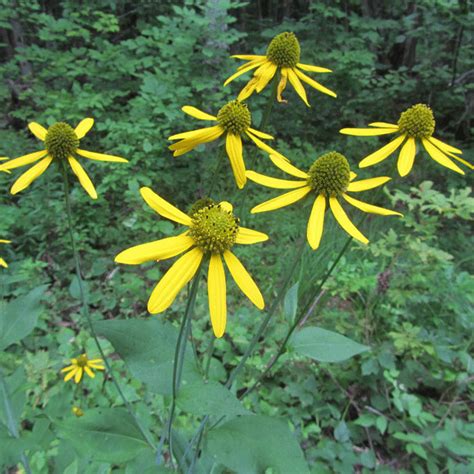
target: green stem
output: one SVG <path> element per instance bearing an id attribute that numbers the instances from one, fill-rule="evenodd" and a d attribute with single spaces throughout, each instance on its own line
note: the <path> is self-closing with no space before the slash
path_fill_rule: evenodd
<path id="1" fill-rule="evenodd" d="M 214 169 L 213 173 L 211 177 L 211 184 L 207 193 L 207 197 L 211 197 L 213 192 L 214 188 L 218 181 L 217 176 L 218 178 L 223 163 L 225 159 L 226 155 L 226 148 L 224 143 L 221 148 L 216 154 L 217 158 L 217 163 Z"/>
<path id="2" fill-rule="evenodd" d="M 118 393 L 138 428 L 149 445 L 155 451 L 156 449 L 154 443 L 150 436 L 143 427 L 134 413 L 131 404 L 125 396 L 114 375 L 100 343 L 93 324 L 89 310 L 88 304 L 86 299 L 82 277 L 81 264 L 75 241 L 73 230 L 72 213 L 69 195 L 69 187 L 65 165 L 62 168 L 67 218 L 68 230 L 75 263 L 75 270 L 78 283 L 82 307 L 82 311 L 86 318 L 89 328 L 91 334 L 102 358 L 106 366 L 107 372 L 116 388 Z"/>

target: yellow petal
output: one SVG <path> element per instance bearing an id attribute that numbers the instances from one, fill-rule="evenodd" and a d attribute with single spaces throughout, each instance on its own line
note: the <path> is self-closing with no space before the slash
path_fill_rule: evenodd
<path id="1" fill-rule="evenodd" d="M 68 161 L 74 173 L 78 178 L 80 183 L 85 190 L 92 199 L 97 199 L 97 193 L 93 184 L 86 172 L 78 161 L 74 157 L 68 157 Z"/>
<path id="2" fill-rule="evenodd" d="M 83 369 L 82 367 L 78 367 L 75 373 L 74 380 L 74 381 L 76 384 L 80 382 L 82 378 L 83 374 Z"/>
<path id="3" fill-rule="evenodd" d="M 347 188 L 347 191 L 352 192 L 358 192 L 368 190 L 382 185 L 386 183 L 392 179 L 390 177 L 380 176 L 382 177 L 371 178 L 358 181 L 350 183 Z"/>
<path id="4" fill-rule="evenodd" d="M 199 248 L 194 248 L 182 256 L 171 266 L 155 287 L 148 302 L 148 311 L 153 314 L 159 313 L 165 311 L 174 301 L 179 292 L 193 277 L 198 269 L 203 257 L 203 253 Z"/>
<path id="5" fill-rule="evenodd" d="M 458 161 L 471 169 L 474 169 L 474 165 L 467 161 L 463 159 L 452 153 L 448 152 L 445 151 L 444 153 L 448 156 Z"/>
<path id="6" fill-rule="evenodd" d="M 241 290 L 258 309 L 263 309 L 265 304 L 263 297 L 256 283 L 237 257 L 229 251 L 225 251 L 223 255 L 227 266 L 235 282 Z"/>
<path id="7" fill-rule="evenodd" d="M 237 185 L 240 190 L 246 185 L 245 167 L 242 150 L 242 141 L 240 135 L 236 135 L 228 131 L 226 138 L 226 149 L 231 165 L 235 179 Z"/>
<path id="8" fill-rule="evenodd" d="M 243 227 L 239 227 L 235 243 L 245 245 L 249 245 L 261 242 L 268 240 L 268 235 L 258 231 L 251 229 Z"/>
<path id="9" fill-rule="evenodd" d="M 248 130 L 249 131 L 253 134 L 260 138 L 265 139 L 271 139 L 275 138 L 273 136 L 263 132 L 257 130 L 249 127 Z"/>
<path id="10" fill-rule="evenodd" d="M 407 175 L 411 170 L 413 166 L 416 153 L 416 147 L 415 138 L 409 137 L 407 141 L 403 146 L 400 152 L 399 157 L 397 163 L 398 172 L 402 177 Z"/>
<path id="11" fill-rule="evenodd" d="M 213 141 L 220 137 L 224 133 L 224 129 L 219 126 L 214 127 L 210 127 L 213 129 L 208 131 L 204 134 L 197 135 L 193 138 L 182 139 L 182 140 L 169 146 L 169 150 L 176 150 L 173 156 L 179 156 L 191 150 L 197 146 L 201 144 Z"/>
<path id="12" fill-rule="evenodd" d="M 398 212 L 373 205 L 364 202 L 356 199 L 346 194 L 343 194 L 343 198 L 350 204 L 364 212 L 382 215 L 388 216 L 389 215 L 395 215 L 402 216 L 402 214 Z"/>
<path id="13" fill-rule="evenodd" d="M 462 154 L 461 150 L 443 142 L 441 140 L 434 138 L 436 137 L 431 137 L 427 139 L 430 142 L 446 153 L 447 152 L 458 154 Z"/>
<path id="14" fill-rule="evenodd" d="M 99 358 L 95 359 L 91 359 L 88 361 L 90 365 L 91 364 L 103 364 L 103 360 Z"/>
<path id="15" fill-rule="evenodd" d="M 307 238 L 308 242 L 312 249 L 316 249 L 319 247 L 323 231 L 326 206 L 326 198 L 323 194 L 319 194 L 314 202 L 310 216 L 307 226 Z"/>
<path id="16" fill-rule="evenodd" d="M 307 180 L 309 176 L 307 173 L 297 168 L 290 163 L 289 159 L 280 154 L 277 155 L 271 154 L 269 156 L 271 160 L 278 168 L 287 173 L 295 177 L 301 178 Z"/>
<path id="17" fill-rule="evenodd" d="M 224 82 L 224 86 L 228 85 L 229 83 L 238 77 L 247 72 L 258 67 L 267 62 L 266 58 L 264 56 L 264 58 L 258 61 L 253 61 L 232 75 Z"/>
<path id="18" fill-rule="evenodd" d="M 78 369 L 77 367 L 74 367 L 74 370 L 70 371 L 64 378 L 64 382 L 65 380 L 66 382 L 73 378 L 76 374 Z"/>
<path id="19" fill-rule="evenodd" d="M 92 364 L 94 363 L 89 362 L 89 366 L 94 369 L 97 370 L 105 370 L 105 367 L 102 365 L 96 364 Z"/>
<path id="20" fill-rule="evenodd" d="M 5 267 L 3 268 L 8 268 L 8 266 L 6 262 L 3 258 L 0 258 L 0 266 Z"/>
<path id="21" fill-rule="evenodd" d="M 91 367 L 85 366 L 84 369 L 87 374 L 90 378 L 94 378 L 95 376 L 94 372 L 89 368 Z"/>
<path id="22" fill-rule="evenodd" d="M 262 55 L 233 55 L 230 57 L 244 60 L 248 60 L 252 61 L 256 59 L 267 59 L 266 56 Z"/>
<path id="23" fill-rule="evenodd" d="M 154 260 L 164 260 L 178 255 L 187 250 L 194 245 L 194 241 L 186 232 L 178 236 L 170 237 L 139 245 L 127 249 L 118 254 L 115 258 L 115 262 L 124 264 L 135 265 Z"/>
<path id="24" fill-rule="evenodd" d="M 277 87 L 277 101 L 286 103 L 287 101 L 282 98 L 282 94 L 284 91 L 286 87 L 288 78 L 288 68 L 282 68 L 281 71 L 281 77 L 279 83 Z"/>
<path id="25" fill-rule="evenodd" d="M 310 186 L 307 186 L 294 190 L 264 202 L 254 207 L 251 211 L 252 214 L 256 213 L 265 212 L 278 209 L 289 205 L 300 200 L 306 196 L 311 190 Z"/>
<path id="26" fill-rule="evenodd" d="M 354 238 L 365 244 L 368 244 L 368 239 L 356 228 L 347 215 L 338 201 L 336 197 L 329 197 L 330 205 L 332 212 L 335 217 L 337 221 L 346 232 Z"/>
<path id="27" fill-rule="evenodd" d="M 47 132 L 46 128 L 45 128 L 41 125 L 35 122 L 28 123 L 28 127 L 33 134 L 34 135 L 39 139 L 43 141 L 45 140 Z"/>
<path id="28" fill-rule="evenodd" d="M 257 183 L 271 188 L 284 189 L 292 189 L 301 187 L 307 185 L 307 181 L 296 181 L 281 179 L 274 178 L 252 171 L 247 171 L 246 174 L 247 178 Z"/>
<path id="29" fill-rule="evenodd" d="M 464 175 L 466 173 L 458 166 L 447 156 L 440 150 L 434 146 L 431 142 L 426 139 L 422 139 L 422 142 L 426 150 L 429 154 L 433 160 L 446 167 L 454 171 Z"/>
<path id="30" fill-rule="evenodd" d="M 279 156 L 282 159 L 288 161 L 288 159 L 272 148 L 263 142 L 258 138 L 252 134 L 248 129 L 246 133 L 246 134 L 259 148 L 267 152 L 267 153 Z"/>
<path id="31" fill-rule="evenodd" d="M 339 132 L 343 134 L 357 136 L 376 136 L 394 133 L 398 131 L 398 129 L 384 128 L 342 128 Z"/>
<path id="32" fill-rule="evenodd" d="M 351 171 L 350 172 L 350 181 L 353 181 L 357 176 L 357 174 L 355 172 Z"/>
<path id="33" fill-rule="evenodd" d="M 68 372 L 72 370 L 76 369 L 77 366 L 73 365 L 69 365 L 71 366 L 68 366 L 60 370 L 62 371 L 59 372 L 63 373 Z"/>
<path id="34" fill-rule="evenodd" d="M 256 87 L 256 91 L 259 93 L 267 86 L 268 82 L 272 79 L 275 74 L 277 70 L 277 66 L 272 63 L 267 63 L 262 66 L 263 69 L 260 72 L 256 71 L 255 74 L 257 78 L 258 76 L 258 81 Z"/>
<path id="35" fill-rule="evenodd" d="M 361 168 L 371 166 L 380 162 L 387 158 L 391 154 L 401 145 L 406 137 L 406 135 L 401 135 L 384 146 L 378 150 L 362 159 L 358 166 Z"/>
<path id="36" fill-rule="evenodd" d="M 76 152 L 80 155 L 86 158 L 97 161 L 112 162 L 120 162 L 124 163 L 129 161 L 128 160 L 121 157 L 116 156 L 112 155 L 93 152 L 81 149 L 77 149 Z"/>
<path id="37" fill-rule="evenodd" d="M 7 244 L 11 243 L 11 240 L 8 240 L 0 239 L 0 243 Z"/>
<path id="38" fill-rule="evenodd" d="M 43 159 L 24 173 L 16 180 L 11 189 L 11 194 L 15 195 L 25 189 L 36 179 L 42 174 L 46 171 L 52 160 L 52 157 L 48 156 Z"/>
<path id="39" fill-rule="evenodd" d="M 224 268 L 220 254 L 211 254 L 209 265 L 208 278 L 208 294 L 210 317 L 214 333 L 214 335 L 218 338 L 222 337 L 225 331 L 226 325 L 226 281 Z"/>
<path id="40" fill-rule="evenodd" d="M 221 201 L 219 204 L 220 207 L 224 210 L 228 212 L 233 212 L 233 207 L 231 203 L 227 201 Z"/>
<path id="41" fill-rule="evenodd" d="M 237 98 L 240 102 L 245 100 L 252 95 L 256 88 L 259 80 L 258 77 L 252 77 L 252 78 L 240 92 Z"/>
<path id="42" fill-rule="evenodd" d="M 298 77 L 295 73 L 295 70 L 288 68 L 287 70 L 288 78 L 291 84 L 297 93 L 307 106 L 310 107 L 310 105 L 307 99 L 306 91 L 305 90 Z"/>
<path id="43" fill-rule="evenodd" d="M 94 123 L 94 119 L 92 118 L 85 118 L 76 126 L 75 131 L 76 134 L 78 139 L 82 139 L 90 130 L 92 127 Z"/>
<path id="44" fill-rule="evenodd" d="M 327 88 L 318 82 L 314 80 L 299 70 L 298 69 L 294 69 L 294 71 L 298 77 L 312 87 L 321 92 L 328 95 L 333 97 L 337 97 L 337 94 L 331 90 Z"/>
<path id="45" fill-rule="evenodd" d="M 191 116 L 198 119 L 203 120 L 213 120 L 213 121 L 217 120 L 217 117 L 204 112 L 192 106 L 182 106 L 182 111 Z"/>
<path id="46" fill-rule="evenodd" d="M 147 187 L 141 187 L 140 192 L 142 197 L 149 206 L 159 214 L 164 217 L 173 221 L 183 224 L 187 226 L 191 225 L 192 221 L 191 217 L 186 214 L 178 209 L 174 206 L 166 201 L 157 194 Z"/>
<path id="47" fill-rule="evenodd" d="M 225 132 L 222 128 L 217 125 L 213 126 L 207 127 L 185 132 L 180 133 L 170 136 L 168 140 L 176 140 L 187 139 L 199 141 L 203 143 L 206 141 L 207 137 L 214 135 L 215 132 L 218 131 Z"/>
<path id="48" fill-rule="evenodd" d="M 43 150 L 35 152 L 13 159 L 8 161 L 0 166 L 0 170 L 9 170 L 24 166 L 35 162 L 47 155 L 47 150 Z"/>
<path id="49" fill-rule="evenodd" d="M 398 130 L 398 126 L 399 125 L 386 122 L 373 122 L 368 124 L 370 125 L 368 126 L 379 128 L 397 128 Z"/>
<path id="50" fill-rule="evenodd" d="M 305 71 L 311 72 L 322 73 L 328 73 L 333 72 L 332 70 L 325 68 L 301 63 L 297 63 L 297 68 L 299 68 Z"/>

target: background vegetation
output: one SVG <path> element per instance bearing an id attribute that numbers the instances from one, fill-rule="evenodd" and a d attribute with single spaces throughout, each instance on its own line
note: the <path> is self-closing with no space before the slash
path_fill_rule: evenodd
<path id="1" fill-rule="evenodd" d="M 275 33 L 294 30 L 301 42 L 302 61 L 335 70 L 320 80 L 338 93 L 338 100 L 310 91 L 311 110 L 288 88 L 288 104 L 275 105 L 266 131 L 277 136 L 276 147 L 304 168 L 318 155 L 333 148 L 346 154 L 352 166 L 381 143 L 377 138 L 348 138 L 337 133 L 342 126 L 361 126 L 376 120 L 394 121 L 406 107 L 420 102 L 432 105 L 437 121 L 437 136 L 471 154 L 474 62 L 472 35 L 473 14 L 466 0 L 338 1 L 272 0 L 245 3 L 221 0 L 135 2 L 124 0 L 75 1 L 1 0 L 0 155 L 16 157 L 38 148 L 26 126 L 32 119 L 46 126 L 60 120 L 75 125 L 82 117 L 95 117 L 96 125 L 86 140 L 87 148 L 128 157 L 130 165 L 91 164 L 89 169 L 101 197 L 93 203 L 77 184 L 72 193 L 76 228 L 95 321 L 134 319 L 143 338 L 155 318 L 177 325 L 185 303 L 185 293 L 167 314 L 150 317 L 146 311 L 147 296 L 167 264 L 119 268 L 112 261 L 121 249 L 173 233 L 175 225 L 159 218 L 143 205 L 137 189 L 145 184 L 183 209 L 204 194 L 212 181 L 218 147 L 210 145 L 175 160 L 167 149 L 170 134 L 195 128 L 196 122 L 179 111 L 183 104 L 193 105 L 213 113 L 235 96 L 244 80 L 223 88 L 222 83 L 238 65 L 231 53 L 262 53 Z M 290 348 L 262 386 L 244 399 L 243 407 L 257 414 L 283 418 L 293 432 L 313 473 L 336 472 L 473 472 L 474 421 L 472 417 L 473 337 L 472 175 L 461 176 L 441 168 L 420 151 L 410 177 L 391 181 L 380 205 L 394 206 L 406 215 L 403 219 L 368 217 L 362 229 L 372 239 L 368 248 L 354 243 L 320 293 L 314 290 L 347 238 L 334 222 L 328 227 L 319 251 L 306 250 L 290 291 L 233 392 L 242 394 L 274 356 L 275 350 L 296 312 L 314 302 L 305 323 L 336 331 L 372 349 L 346 362 L 328 364 L 301 357 Z M 101 438 L 92 450 L 90 434 L 70 410 L 74 404 L 119 426 L 129 435 L 125 411 L 121 419 L 106 410 L 123 405 L 112 384 L 101 375 L 80 387 L 63 383 L 58 370 L 83 350 L 96 357 L 98 353 L 81 317 L 71 250 L 65 226 L 65 208 L 60 174 L 51 169 L 25 192 L 14 198 L 7 192 L 14 177 L 0 173 L 0 238 L 12 238 L 13 244 L 1 250 L 10 267 L 0 275 L 3 307 L 25 319 L 12 340 L 0 335 L 0 366 L 14 403 L 12 421 L 0 407 L 0 466 L 6 469 L 18 464 L 21 451 L 27 452 L 33 473 L 161 472 L 144 445 L 116 449 Z M 271 242 L 239 253 L 259 283 L 268 303 L 276 296 L 289 261 L 305 231 L 308 208 L 297 208 L 256 216 L 242 214 L 247 225 L 271 234 Z M 152 394 L 143 388 L 161 377 L 159 370 L 140 373 L 115 354 L 118 342 L 103 340 L 126 395 L 158 441 L 166 421 L 168 396 L 158 385 Z M 236 287 L 231 287 L 227 336 L 215 343 L 210 379 L 221 382 L 238 361 L 263 314 L 243 303 Z M 192 336 L 201 362 L 211 338 L 204 284 L 198 296 Z M 196 430 L 200 415 L 198 395 L 191 394 L 181 407 L 193 416 L 178 415 L 183 447 Z M 238 438 L 217 472 L 235 472 L 235 460 L 252 467 L 247 448 Z M 236 191 L 229 167 L 223 167 L 213 197 L 236 200 Z M 267 189 L 248 183 L 247 209 L 271 195 Z M 265 155 L 252 151 L 253 169 L 276 175 Z M 258 125 L 269 90 L 248 102 Z M 391 173 L 393 159 L 360 175 Z M 11 423 L 18 427 L 21 444 L 12 439 Z M 279 472 L 262 464 L 255 472 Z M 206 446 L 222 442 L 224 436 L 208 440 Z"/>

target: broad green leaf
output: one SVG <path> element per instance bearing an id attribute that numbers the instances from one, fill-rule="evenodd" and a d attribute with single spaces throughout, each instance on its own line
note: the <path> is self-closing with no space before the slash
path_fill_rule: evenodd
<path id="1" fill-rule="evenodd" d="M 298 296 L 299 282 L 295 283 L 286 293 L 284 298 L 284 302 L 283 306 L 285 315 L 288 321 L 293 322 L 296 315 L 298 304 Z"/>
<path id="2" fill-rule="evenodd" d="M 292 348 L 299 354 L 304 355 L 321 362 L 340 362 L 371 349 L 367 346 L 362 345 L 348 338 L 337 333 L 320 328 L 314 327 L 306 327 L 294 334 L 290 343 Z"/>
<path id="3" fill-rule="evenodd" d="M 213 459 L 216 464 L 221 464 L 238 473 L 253 474 L 260 474 L 271 468 L 280 473 L 307 474 L 309 470 L 300 447 L 295 437 L 284 420 L 266 416 L 246 415 L 229 421 L 209 432 L 205 454 Z"/>
<path id="4" fill-rule="evenodd" d="M 0 373 L 0 421 L 4 423 L 9 428 L 11 432 L 19 432 L 20 417 L 23 411 L 26 401 L 26 387 L 25 389 L 26 375 L 23 366 L 19 366 L 14 373 L 8 376 L 4 376 Z"/>
<path id="5" fill-rule="evenodd" d="M 156 318 L 152 318 L 146 321 L 142 320 L 101 321 L 94 324 L 97 332 L 108 339 L 128 366 L 133 376 L 145 383 L 152 391 L 166 395 L 171 393 L 172 389 L 171 385 L 172 381 L 173 363 L 178 332 L 170 323 L 164 322 Z M 201 378 L 193 361 L 192 351 L 188 343 L 182 375 L 182 388 L 188 383 L 199 382 Z"/>
<path id="6" fill-rule="evenodd" d="M 47 288 L 45 285 L 36 288 L 26 295 L 17 298 L 9 302 L 0 312 L 0 350 L 4 349 L 10 345 L 18 342 L 32 332 L 37 323 L 38 317 L 42 309 L 40 305 L 40 301 Z"/>
<path id="7" fill-rule="evenodd" d="M 6 428 L 2 425 L 0 425 L 0 468 L 11 466 L 19 462 L 25 447 L 25 443 L 24 440 L 11 437 Z"/>

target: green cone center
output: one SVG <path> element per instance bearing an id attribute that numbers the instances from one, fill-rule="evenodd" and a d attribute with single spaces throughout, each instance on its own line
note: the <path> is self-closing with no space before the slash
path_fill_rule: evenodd
<path id="1" fill-rule="evenodd" d="M 220 109 L 217 116 L 218 124 L 227 131 L 237 135 L 241 135 L 251 126 L 251 114 L 248 109 L 247 105 L 237 100 L 234 100 L 229 102 Z"/>
<path id="2" fill-rule="evenodd" d="M 210 204 L 196 211 L 192 216 L 192 223 L 189 234 L 194 240 L 197 246 L 205 252 L 216 253 L 222 253 L 231 248 L 235 242 L 239 226 L 239 220 L 233 214 L 233 213 L 222 208 L 220 204 Z"/>
<path id="3" fill-rule="evenodd" d="M 318 194 L 322 194 L 328 197 L 337 197 L 342 195 L 347 189 L 350 179 L 350 167 L 346 158 L 342 154 L 332 151 L 317 158 L 308 171 L 309 176 L 308 181 L 308 185 Z"/>
<path id="4" fill-rule="evenodd" d="M 266 55 L 273 63 L 280 67 L 294 68 L 300 62 L 300 45 L 298 40 L 294 33 L 290 32 L 284 32 L 274 37 L 268 46 Z"/>
<path id="5" fill-rule="evenodd" d="M 402 134 L 406 134 L 411 137 L 418 138 L 429 138 L 433 133 L 435 129 L 435 121 L 433 113 L 430 107 L 424 104 L 416 104 L 403 112 L 400 117 L 398 123 L 399 129 Z"/>
<path id="6" fill-rule="evenodd" d="M 81 355 L 76 359 L 77 361 L 77 366 L 84 368 L 84 367 L 88 366 L 88 363 L 89 361 L 86 355 Z"/>
<path id="7" fill-rule="evenodd" d="M 79 145 L 79 140 L 73 128 L 66 123 L 59 122 L 49 127 L 45 139 L 45 145 L 49 155 L 56 159 L 65 159 L 73 153 L 75 152 Z"/>

